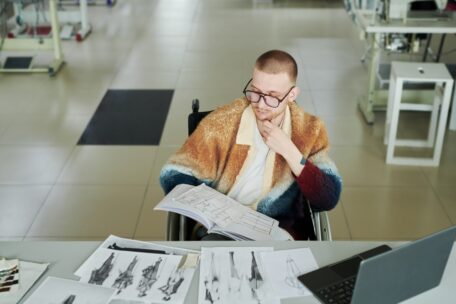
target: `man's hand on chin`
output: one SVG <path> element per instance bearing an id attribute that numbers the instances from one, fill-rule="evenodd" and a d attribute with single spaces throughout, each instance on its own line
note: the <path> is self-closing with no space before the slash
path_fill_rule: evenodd
<path id="1" fill-rule="evenodd" d="M 269 121 L 262 121 L 262 126 L 259 127 L 260 133 L 266 145 L 276 153 L 281 155 L 286 160 L 294 174 L 298 177 L 304 167 L 301 162 L 303 156 L 296 146 L 282 129 L 275 125 Z"/>

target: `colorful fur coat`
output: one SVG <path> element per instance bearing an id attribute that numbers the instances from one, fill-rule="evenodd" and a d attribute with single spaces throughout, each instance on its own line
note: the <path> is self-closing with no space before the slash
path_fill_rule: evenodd
<path id="1" fill-rule="evenodd" d="M 297 239 L 307 239 L 304 231 L 309 223 L 303 223 L 303 198 L 307 199 L 314 208 L 320 210 L 329 210 L 335 207 L 339 199 L 341 188 L 341 179 L 334 164 L 327 155 L 329 145 L 326 130 L 320 119 L 305 112 L 292 101 L 287 108 L 284 123 L 284 130 L 307 160 L 303 170 L 299 176 L 294 176 L 291 170 L 283 157 L 274 153 L 270 153 L 266 161 L 263 191 L 263 197 L 251 207 L 262 213 L 279 220 L 281 226 L 287 230 Z M 252 146 L 255 117 L 248 101 L 242 98 L 215 110 L 200 122 L 197 128 L 176 154 L 171 157 L 162 169 L 160 176 L 160 182 L 166 194 L 179 184 L 186 184 L 197 185 L 203 183 L 225 194 L 229 192 L 239 176 L 255 155 L 255 150 Z"/>

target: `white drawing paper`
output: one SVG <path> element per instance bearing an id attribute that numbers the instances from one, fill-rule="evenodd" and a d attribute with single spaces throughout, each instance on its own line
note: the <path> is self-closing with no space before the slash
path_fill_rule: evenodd
<path id="1" fill-rule="evenodd" d="M 0 295 L 5 294 L 12 293 L 16 292 L 19 288 L 19 260 L 17 259 L 8 260 L 4 259 L 0 259 Z"/>
<path id="2" fill-rule="evenodd" d="M 112 299 L 131 301 L 141 301 L 147 303 L 183 303 L 195 271 L 195 268 L 179 268 L 182 256 L 173 255 L 156 254 L 115 250 L 101 248 L 97 249 L 84 266 L 81 275 L 81 282 L 108 287 L 117 289 Z"/>
<path id="3" fill-rule="evenodd" d="M 238 303 L 247 304 L 271 304 L 280 303 L 280 299 L 275 295 L 269 283 L 264 275 L 263 266 L 254 253 L 264 251 L 272 251 L 271 247 L 260 247 L 250 248 L 246 247 L 232 248 L 219 247 L 217 248 L 202 248 L 200 267 L 199 292 L 198 304 L 234 304 Z"/>
<path id="4" fill-rule="evenodd" d="M 36 263 L 23 261 L 19 261 L 19 287 L 17 291 L 10 293 L 4 294 L 0 293 L 0 303 L 5 304 L 17 304 L 20 300 L 35 283 L 39 278 L 44 273 L 47 268 L 49 264 L 47 263 Z"/>
<path id="5" fill-rule="evenodd" d="M 181 255 L 192 254 L 199 254 L 199 251 L 192 250 L 188 249 L 177 248 L 153 243 L 134 240 L 123 238 L 118 237 L 113 235 L 110 235 L 96 250 L 95 252 L 102 248 L 107 249 L 115 245 L 124 248 L 130 248 L 152 250 L 156 250 L 163 251 L 167 254 Z M 79 277 L 81 277 L 81 273 L 87 272 L 86 266 L 92 263 L 90 260 L 93 257 L 89 257 L 76 271 L 74 274 Z"/>
<path id="6" fill-rule="evenodd" d="M 24 303 L 25 304 L 65 304 L 69 303 L 74 304 L 85 304 L 89 303 L 94 304 L 106 304 L 115 292 L 115 289 L 82 283 L 77 281 L 64 279 L 53 277 L 48 277 Z"/>
<path id="7" fill-rule="evenodd" d="M 283 250 L 271 252 L 260 252 L 257 254 L 264 268 L 266 277 L 270 282 L 276 293 L 282 298 L 287 298 L 310 295 L 311 293 L 297 278 L 298 276 L 311 271 L 316 270 L 318 266 L 314 257 L 310 249 L 308 248 L 298 248 L 300 249 Z"/>

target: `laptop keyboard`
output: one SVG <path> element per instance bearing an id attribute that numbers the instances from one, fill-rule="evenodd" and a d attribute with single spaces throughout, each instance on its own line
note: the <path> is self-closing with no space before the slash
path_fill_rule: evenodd
<path id="1" fill-rule="evenodd" d="M 354 276 L 346 279 L 337 283 L 321 289 L 317 293 L 318 297 L 325 303 L 336 304 L 349 304 L 351 300 L 353 292 L 356 279 L 356 276 Z"/>

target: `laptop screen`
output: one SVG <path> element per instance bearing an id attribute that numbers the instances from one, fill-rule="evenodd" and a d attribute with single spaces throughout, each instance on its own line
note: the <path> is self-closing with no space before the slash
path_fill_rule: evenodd
<path id="1" fill-rule="evenodd" d="M 456 237 L 456 226 L 455 226 L 418 240 L 407 244 L 366 260 L 362 261 L 360 265 L 352 298 L 352 304 L 363 303 L 397 303 L 439 285 Z"/>

